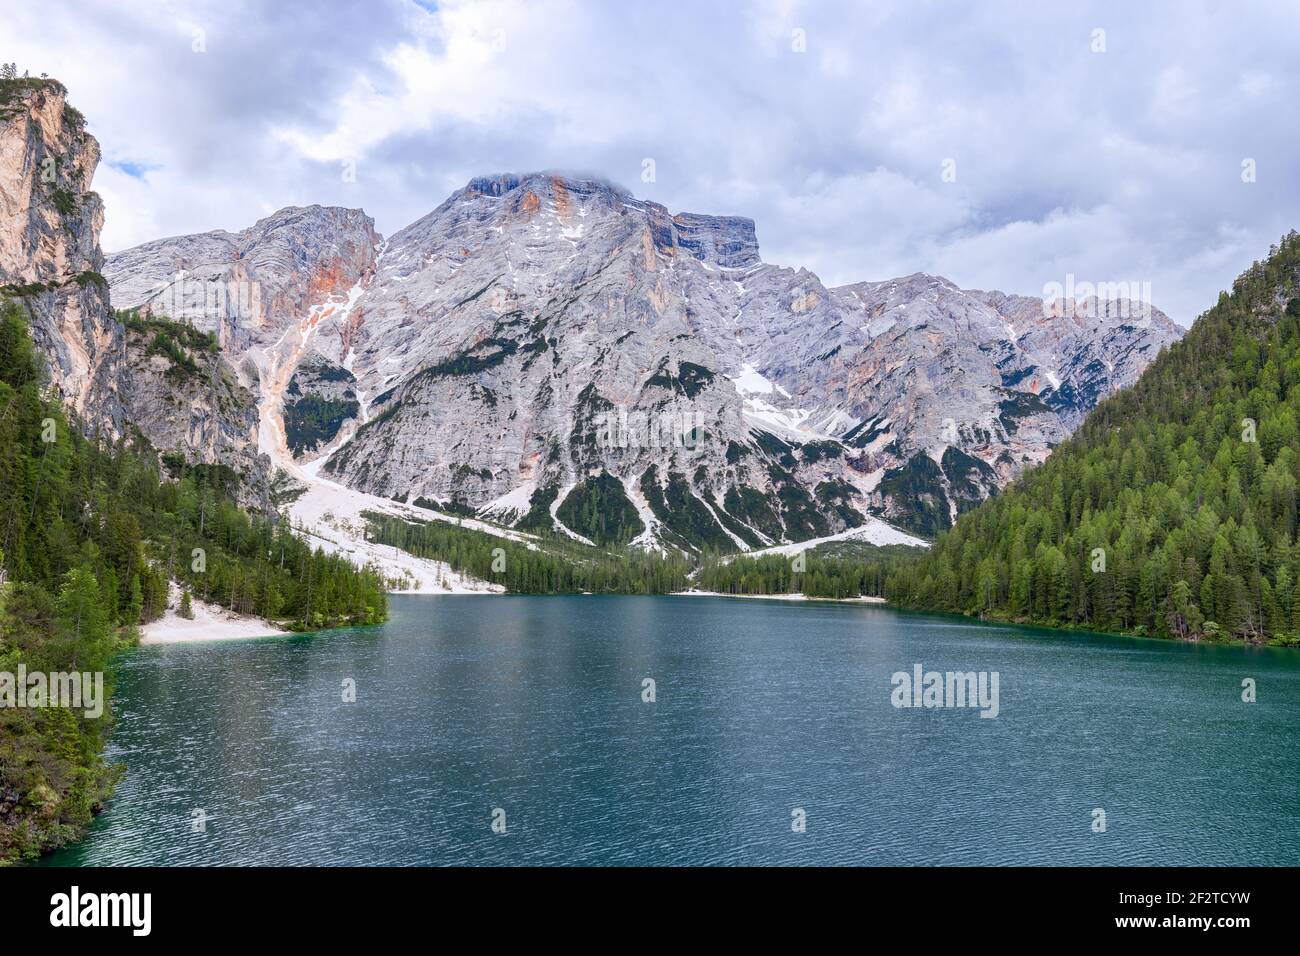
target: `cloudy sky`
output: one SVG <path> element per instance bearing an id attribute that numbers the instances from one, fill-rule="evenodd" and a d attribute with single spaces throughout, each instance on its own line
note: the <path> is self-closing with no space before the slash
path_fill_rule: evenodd
<path id="1" fill-rule="evenodd" d="M 508 0 L 334 3 L 64 0 L 9 9 L 0 58 L 63 80 L 105 153 L 95 184 L 108 206 L 102 244 L 111 251 L 160 236 L 244 226 L 284 205 L 316 203 L 364 207 L 388 235 L 431 210 L 475 174 L 558 168 L 598 174 L 675 210 L 753 217 L 765 260 L 815 270 L 829 285 L 926 271 L 945 275 L 964 286 L 1037 294 L 1053 280 L 1147 281 L 1156 305 L 1187 324 L 1247 265 L 1300 220 L 1300 57 L 1300 5 L 1293 2 L 939 3 L 657 0 Z"/>

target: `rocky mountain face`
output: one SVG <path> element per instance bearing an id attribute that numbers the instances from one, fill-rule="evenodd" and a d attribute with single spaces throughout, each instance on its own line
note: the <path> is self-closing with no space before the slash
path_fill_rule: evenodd
<path id="1" fill-rule="evenodd" d="M 66 89 L 56 81 L 41 79 L 0 80 L 0 293 L 23 300 L 29 312 L 33 339 L 47 357 L 51 384 L 88 428 L 116 438 L 125 424 L 124 395 L 125 335 L 110 309 L 98 239 L 104 216 L 102 201 L 89 187 L 100 157 L 98 142 L 86 132 L 83 117 L 66 102 Z"/>
<path id="2" fill-rule="evenodd" d="M 294 430 L 294 454 L 315 450 L 322 428 L 315 419 L 327 417 L 335 433 L 343 419 L 356 417 L 357 404 L 316 408 L 303 385 L 351 375 L 307 346 L 307 342 L 335 353 L 346 349 L 356 329 L 341 318 L 373 266 L 378 238 L 371 219 L 359 211 L 316 206 L 281 210 L 237 234 L 224 231 L 157 240 L 110 257 L 105 268 L 118 308 L 130 308 L 151 321 L 163 317 L 213 337 L 222 365 L 190 379 L 191 390 L 180 396 L 173 391 L 176 382 L 155 378 L 133 383 L 145 432 L 168 448 L 183 446 L 198 460 L 219 461 L 236 469 L 256 490 L 251 500 L 264 502 L 274 459 L 290 457 L 287 430 Z M 186 409 L 166 426 L 157 421 L 156 408 Z M 309 355 L 315 355 L 320 374 L 311 377 Z"/>
<path id="3" fill-rule="evenodd" d="M 258 448 L 258 398 L 229 362 L 216 337 L 206 335 L 193 310 L 176 312 L 184 321 L 134 317 L 124 323 L 112 309 L 99 238 L 105 212 L 100 197 L 89 189 L 100 155 L 98 142 L 86 132 L 83 117 L 66 102 L 66 88 L 51 79 L 0 80 L 0 294 L 22 300 L 29 315 L 33 339 L 45 357 L 51 384 L 85 429 L 114 439 L 125 436 L 146 438 L 172 470 L 188 463 L 229 467 L 246 504 L 269 505 L 270 461 Z M 135 281 L 151 281 L 142 273 Z"/>
<path id="4" fill-rule="evenodd" d="M 468 511 L 524 528 L 547 528 L 597 543 L 624 542 L 689 549 L 746 550 L 879 525 L 881 541 L 905 540 L 878 519 L 928 537 L 1050 451 L 1101 397 L 1129 383 L 1181 330 L 1158 311 L 1124 301 L 1043 303 L 1040 299 L 964 290 L 930 275 L 827 289 L 814 273 L 762 263 L 751 220 L 670 212 L 608 183 L 543 173 L 476 178 L 433 211 L 383 242 L 359 210 L 285 209 L 239 234 L 215 233 L 162 240 L 112 256 L 105 268 L 117 305 L 185 319 L 214 334 L 239 381 L 258 396 L 260 448 L 293 468 L 312 460 L 322 476 L 374 495 Z M 233 284 L 240 308 L 210 306 L 211 289 Z"/>
<path id="5" fill-rule="evenodd" d="M 873 494 L 875 504 L 910 528 L 933 533 L 948 527 L 957 516 L 1015 477 L 1024 467 L 1041 462 L 1103 396 L 1132 384 L 1160 349 L 1178 339 L 1183 330 L 1156 309 L 1127 301 L 1045 302 L 1040 298 L 961 290 L 943 278 L 915 274 L 901 279 L 851 285 L 831 290 L 846 324 L 833 327 L 834 342 L 823 342 L 827 387 L 832 404 L 862 423 L 838 437 L 867 454 L 882 477 Z"/>
<path id="6" fill-rule="evenodd" d="M 259 411 L 255 395 L 240 382 L 219 347 L 215 334 L 203 332 L 184 322 L 133 315 L 126 318 L 126 364 L 129 381 L 127 412 L 130 426 L 140 431 L 161 454 L 163 463 L 173 475 L 186 465 L 223 466 L 233 472 L 231 484 L 245 504 L 266 510 L 271 506 L 271 462 L 258 448 Z"/>
<path id="7" fill-rule="evenodd" d="M 310 318 L 327 323 L 318 335 L 336 345 L 347 342 L 353 330 L 327 322 L 332 311 L 321 305 L 343 296 L 372 268 L 379 239 L 371 219 L 359 210 L 312 206 L 282 209 L 236 234 L 220 230 L 197 235 L 160 239 L 110 256 L 106 271 L 118 308 L 137 308 L 146 313 L 164 314 L 216 335 L 226 355 L 244 354 L 254 345 L 271 346 L 296 325 Z"/>

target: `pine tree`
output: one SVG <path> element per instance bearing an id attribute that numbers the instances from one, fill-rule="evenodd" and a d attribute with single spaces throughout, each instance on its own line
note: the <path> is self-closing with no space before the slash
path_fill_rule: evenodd
<path id="1" fill-rule="evenodd" d="M 1161 353 L 1132 388 L 1101 401 L 1068 441 L 1002 493 L 967 513 L 921 558 L 891 563 L 884 588 L 890 599 L 913 607 L 1194 638 L 1201 634 L 1232 635 L 1250 641 L 1300 639 L 1300 557 L 1296 549 L 1300 473 L 1300 236 L 1292 232 L 1193 325 L 1183 340 Z M 1108 558 L 1104 573 L 1089 569 L 1084 556 L 1101 547 Z M 1008 582 L 990 606 L 993 580 Z M 1066 582 L 1053 551 L 1066 558 Z"/>

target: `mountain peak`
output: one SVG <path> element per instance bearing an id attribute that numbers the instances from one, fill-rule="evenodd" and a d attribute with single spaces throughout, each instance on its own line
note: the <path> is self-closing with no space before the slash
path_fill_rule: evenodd
<path id="1" fill-rule="evenodd" d="M 461 191 L 466 194 L 500 198 L 520 188 L 548 195 L 559 192 L 588 196 L 599 195 L 622 198 L 631 198 L 631 193 L 624 188 L 602 177 L 578 172 L 561 170 L 542 170 L 526 173 L 500 173 L 473 177 Z"/>
<path id="2" fill-rule="evenodd" d="M 1041 301 L 1014 299 L 1015 317 L 940 276 L 923 273 L 829 290 L 808 270 L 761 266 L 753 219 L 677 212 L 600 178 L 554 170 L 475 176 L 434 210 L 387 239 L 380 263 L 363 212 L 316 206 L 282 209 L 231 241 L 196 241 L 115 255 L 106 270 L 117 299 L 154 301 L 153 285 L 180 264 L 260 285 L 262 312 L 215 329 L 238 370 L 261 389 L 264 448 L 284 460 L 293 448 L 326 458 L 321 473 L 369 493 L 446 502 L 563 534 L 567 515 L 577 535 L 603 534 L 579 521 L 596 496 L 635 519 L 641 544 L 724 550 L 825 536 L 882 516 L 928 536 L 1046 454 L 1100 397 L 1131 382 L 1177 330 L 1088 324 L 1043 314 Z M 688 413 L 708 424 L 696 446 L 642 440 Z M 627 445 L 596 437 L 609 415 L 628 417 Z M 343 409 L 318 433 L 302 427 L 325 407 Z M 659 502 L 688 501 L 679 514 Z"/>
<path id="3" fill-rule="evenodd" d="M 339 221 L 363 220 L 373 225 L 373 218 L 367 215 L 363 209 L 358 207 L 328 206 L 316 204 L 302 206 L 294 205 L 285 206 L 256 221 L 253 226 L 241 231 L 241 234 L 257 231 L 263 231 L 300 220 Z"/>
<path id="4" fill-rule="evenodd" d="M 709 215 L 689 212 L 672 213 L 662 203 L 639 199 L 629 190 L 602 177 L 559 170 L 548 170 L 521 174 L 504 173 L 475 177 L 450 200 L 473 201 L 481 197 L 508 202 L 510 213 L 528 216 L 545 208 L 567 223 L 575 211 L 584 219 L 593 208 L 613 215 L 634 211 L 648 216 L 655 245 L 662 250 L 679 249 L 708 264 L 726 268 L 747 268 L 759 264 L 760 260 L 754 221 L 746 217 Z"/>

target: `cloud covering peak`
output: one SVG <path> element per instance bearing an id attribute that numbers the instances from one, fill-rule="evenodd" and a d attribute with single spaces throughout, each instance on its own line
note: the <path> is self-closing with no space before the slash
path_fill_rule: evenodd
<path id="1" fill-rule="evenodd" d="M 1155 303 L 1186 324 L 1242 269 L 1300 221 L 1300 133 L 1290 119 L 1300 88 L 1292 61 L 1300 40 L 1300 15 L 1287 3 L 1084 3 L 1039 10 L 1023 4 L 709 2 L 672 7 L 570 0 L 247 4 L 178 1 L 161 8 L 72 0 L 58 5 L 16 7 L 5 58 L 64 80 L 106 154 L 95 183 L 107 205 L 104 247 L 114 250 L 165 235 L 242 227 L 290 203 L 364 207 L 388 235 L 428 212 L 474 177 L 500 170 L 582 169 L 673 209 L 753 218 L 768 261 L 814 269 L 830 285 L 928 271 L 961 285 L 1034 294 L 1072 274 L 1082 280 L 1150 282 Z"/>

